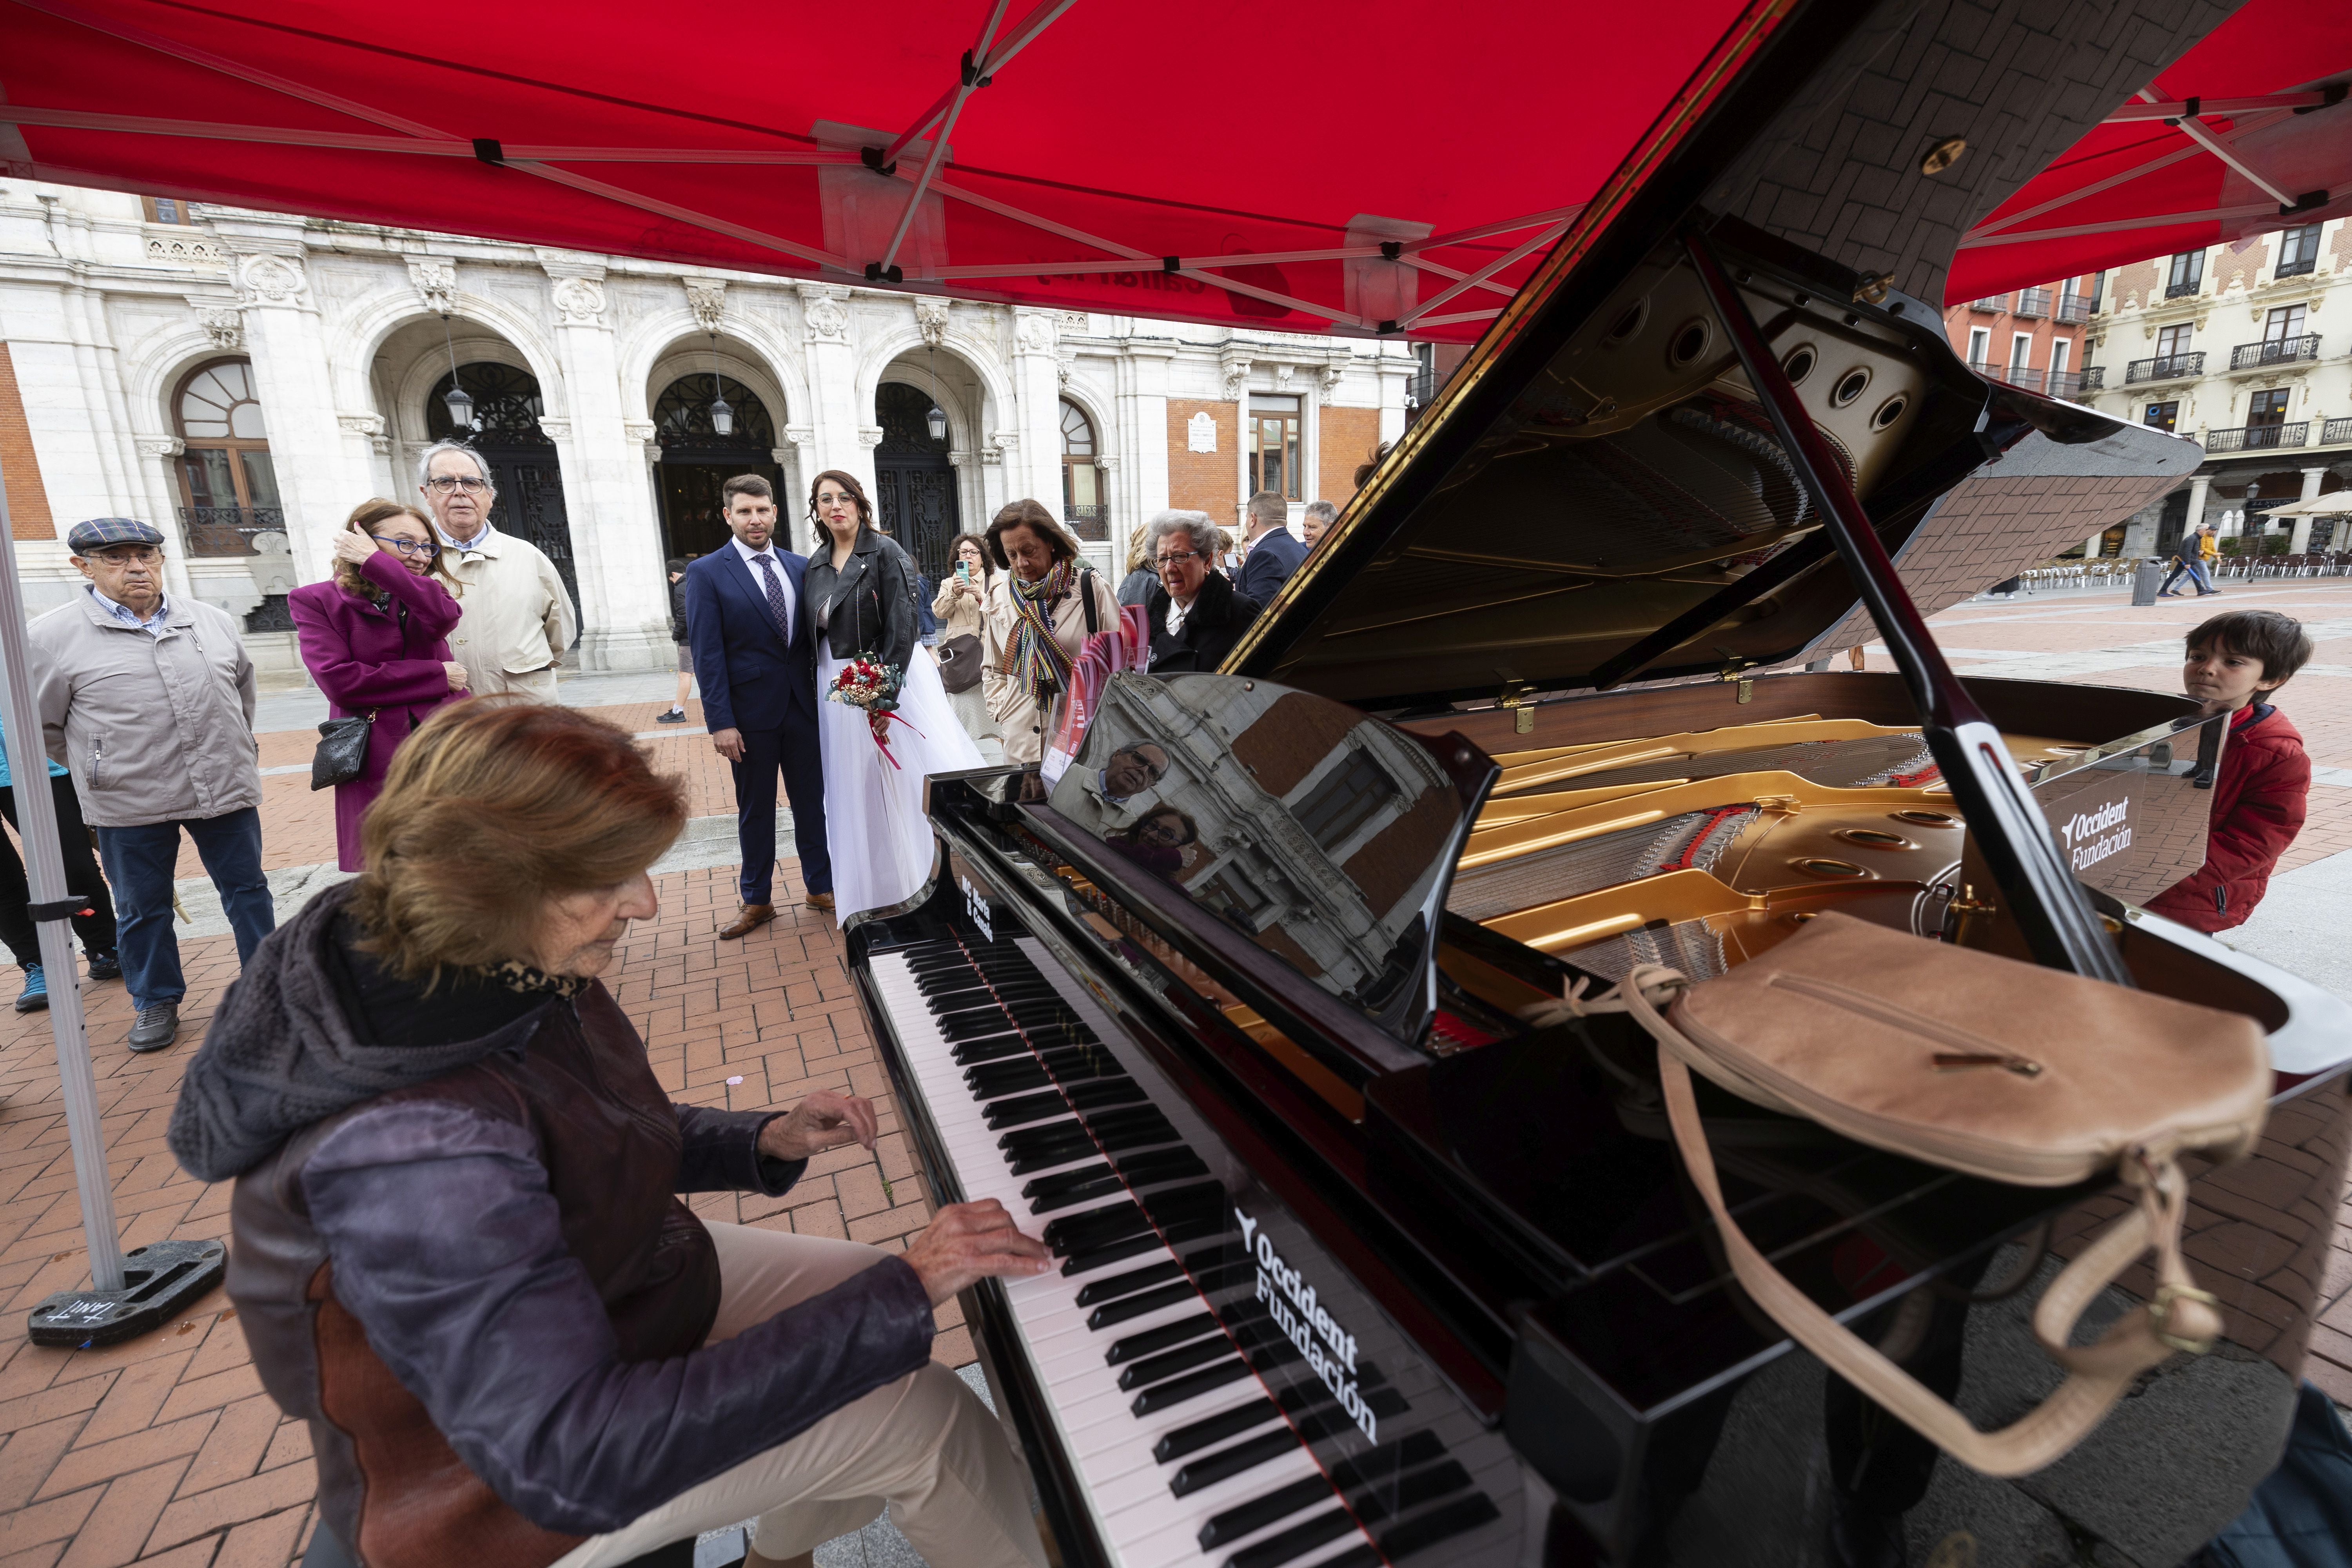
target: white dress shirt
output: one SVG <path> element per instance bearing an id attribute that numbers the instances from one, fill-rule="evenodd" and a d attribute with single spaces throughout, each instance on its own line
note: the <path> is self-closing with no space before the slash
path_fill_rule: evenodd
<path id="1" fill-rule="evenodd" d="M 742 557 L 764 601 L 766 578 L 758 562 L 768 561 L 785 601 L 788 629 L 796 623 L 797 603 L 793 584 L 780 557 L 772 545 L 767 549 L 754 552 L 739 538 L 730 538 L 730 544 Z"/>

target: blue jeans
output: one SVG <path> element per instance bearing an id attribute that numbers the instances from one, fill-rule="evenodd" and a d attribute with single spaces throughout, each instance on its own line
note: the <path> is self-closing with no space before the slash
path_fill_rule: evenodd
<path id="1" fill-rule="evenodd" d="M 114 893 L 124 979 L 136 1008 L 180 1001 L 186 993 L 173 926 L 173 893 L 181 830 L 185 829 L 218 892 L 234 932 L 241 965 L 275 926 L 274 905 L 261 865 L 261 831 L 257 808 L 247 808 L 212 818 L 97 828 L 102 862 Z"/>

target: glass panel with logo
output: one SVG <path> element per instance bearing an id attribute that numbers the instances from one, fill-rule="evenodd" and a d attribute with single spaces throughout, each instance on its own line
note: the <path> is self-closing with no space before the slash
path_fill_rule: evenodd
<path id="1" fill-rule="evenodd" d="M 2146 426 L 2169 433 L 2176 431 L 2179 405 L 2178 401 L 2166 401 L 2145 405 L 2143 422 Z"/>

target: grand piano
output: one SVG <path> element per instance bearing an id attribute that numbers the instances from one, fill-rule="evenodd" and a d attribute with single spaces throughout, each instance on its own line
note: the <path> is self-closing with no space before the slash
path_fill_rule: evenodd
<path id="1" fill-rule="evenodd" d="M 1617 215 L 1552 258 L 1219 674 L 1112 677 L 1066 771 L 990 770 L 929 780 L 939 870 L 921 897 L 849 924 L 849 963 L 935 1199 L 1001 1198 L 1061 1259 L 1055 1273 L 971 1291 L 966 1312 L 999 1405 L 1025 1447 L 1065 1563 L 1145 1568 L 1369 1568 L 1374 1564 L 2175 1564 L 2235 1517 L 2281 1452 L 2343 1188 L 2352 1013 L 2317 989 L 2139 908 L 2200 862 L 2225 726 L 2180 698 L 2050 682 L 1954 679 L 1919 619 L 2160 496 L 2198 459 L 2192 446 L 1971 374 L 1922 300 L 1719 210 L 1672 156 L 1623 176 Z M 1827 910 L 2241 1012 L 2267 1030 L 2278 1086 L 2260 1149 L 2194 1177 L 2188 1255 L 2228 1321 L 2221 1343 L 2158 1368 L 2074 1453 L 2014 1481 L 1968 1471 L 1829 1375 L 1740 1293 L 1670 1143 L 1650 1044 L 1620 1016 L 1531 1026 L 1530 1005 L 1662 961 L 1704 978 L 1765 951 Z M 2038 1290 L 2123 1202 L 2107 1187 L 2008 1188 L 1864 1148 L 1699 1086 L 1709 1136 L 1742 1226 L 1790 1279 L 1985 1427 L 2014 1419 L 2058 1382 L 2026 1326 Z M 1828 668 L 1874 637 L 1895 648 L 1896 674 Z M 2106 1293 L 2091 1331 L 2151 1289 L 2143 1273 Z"/>

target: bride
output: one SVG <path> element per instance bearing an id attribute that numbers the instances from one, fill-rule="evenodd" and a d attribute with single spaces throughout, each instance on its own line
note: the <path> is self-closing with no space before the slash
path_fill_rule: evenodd
<path id="1" fill-rule="evenodd" d="M 873 508 L 858 479 L 840 471 L 824 471 L 813 483 L 809 511 L 819 535 L 803 586 L 818 640 L 819 728 L 828 846 L 833 859 L 836 919 L 901 904 L 920 891 L 932 874 L 936 839 L 923 811 L 923 782 L 927 774 L 980 768 L 985 763 L 954 712 L 929 652 L 919 646 L 914 563 L 897 543 L 875 531 Z M 864 709 L 830 696 L 844 667 L 859 658 L 898 673 L 897 708 L 877 737 Z"/>

